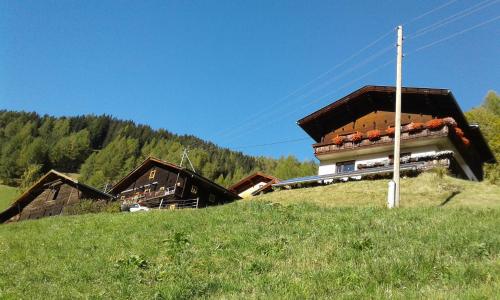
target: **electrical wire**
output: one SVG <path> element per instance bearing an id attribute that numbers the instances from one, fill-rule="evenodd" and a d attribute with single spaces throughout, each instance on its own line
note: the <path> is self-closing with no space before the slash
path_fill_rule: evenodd
<path id="1" fill-rule="evenodd" d="M 310 140 L 309 136 L 305 138 L 302 138 L 287 140 L 280 141 L 268 143 L 260 144 L 248 145 L 235 147 L 231 147 L 231 149 L 235 150 L 239 149 L 250 148 L 261 147 L 279 144 L 284 144 L 297 142 L 301 141 Z"/>
<path id="2" fill-rule="evenodd" d="M 402 24 L 404 26 L 412 23 L 432 13 L 448 6 L 452 4 L 458 0 L 452 0 L 448 2 L 447 2 L 442 5 L 432 9 L 414 18 L 407 22 Z"/>
<path id="3" fill-rule="evenodd" d="M 319 86 L 295 99 L 295 100 L 299 100 L 317 91 L 321 90 L 332 83 L 342 78 L 363 66 L 392 49 L 395 46 L 391 45 L 392 46 L 387 47 L 376 53 L 347 70 L 334 77 L 327 81 L 323 83 Z M 243 129 L 254 125 L 260 123 L 262 118 L 266 119 L 265 118 L 276 113 L 270 110 L 273 106 L 268 106 L 270 107 L 265 107 L 264 111 L 267 112 L 260 115 L 256 118 L 237 128 L 232 128 L 224 134 L 220 135 L 220 137 L 230 137 L 235 135 Z M 293 102 L 289 102 L 288 105 L 289 105 Z"/>
<path id="4" fill-rule="evenodd" d="M 406 56 L 423 50 L 448 40 L 477 28 L 488 24 L 500 19 L 500 15 L 497 16 L 493 18 L 477 24 L 460 31 L 452 34 L 440 39 L 433 42 L 429 43 L 414 50 L 404 55 Z"/>
<path id="5" fill-rule="evenodd" d="M 236 128 L 239 128 L 247 122 L 253 120 L 257 117 L 261 116 L 263 112 L 268 111 L 268 109 L 275 107 L 289 98 L 295 95 L 307 87 L 331 73 L 351 60 L 375 45 L 385 38 L 395 30 L 390 30 L 380 36 L 370 43 L 331 68 L 295 90 L 285 96 L 281 98 L 270 106 L 266 106 L 266 109 L 257 112 L 253 114 L 237 125 L 232 127 L 230 131 L 232 131 Z M 217 133 L 217 135 L 225 135 L 224 130 Z"/>
<path id="6" fill-rule="evenodd" d="M 341 90 L 368 76 L 376 72 L 385 67 L 394 61 L 391 59 L 359 77 L 355 78 L 355 79 L 348 82 L 336 89 L 324 95 L 313 101 L 305 104 L 292 110 L 287 113 L 282 115 L 277 118 L 273 119 L 267 119 L 268 122 L 260 123 L 259 126 L 254 127 L 248 130 L 247 133 L 255 132 L 256 131 L 271 124 L 286 118 L 292 115 L 297 111 L 302 110 L 327 98 Z"/>
<path id="7" fill-rule="evenodd" d="M 446 18 L 439 21 L 419 30 L 413 34 L 406 37 L 407 40 L 416 38 L 426 34 L 435 30 L 450 23 L 454 22 L 472 14 L 490 6 L 496 3 L 500 2 L 500 0 L 496 0 L 492 2 L 486 3 L 491 0 L 487 0 L 476 4 L 472 6 Z"/>

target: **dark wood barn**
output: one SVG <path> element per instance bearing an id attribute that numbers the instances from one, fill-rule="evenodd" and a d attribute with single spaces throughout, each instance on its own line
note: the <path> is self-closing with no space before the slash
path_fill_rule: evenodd
<path id="1" fill-rule="evenodd" d="M 34 184 L 15 201 L 12 205 L 0 214 L 0 223 L 12 222 L 30 219 L 37 219 L 61 214 L 65 206 L 76 204 L 83 199 L 106 200 L 110 200 L 112 196 L 87 185 L 83 184 L 72 178 L 56 171 L 51 170 Z"/>
<path id="2" fill-rule="evenodd" d="M 125 204 L 128 205 L 136 203 L 152 208 L 178 208 L 191 207 L 195 208 L 226 203 L 240 198 L 238 195 L 188 169 L 166 162 L 156 158 L 150 157 L 125 177 L 112 187 L 110 192 Z"/>

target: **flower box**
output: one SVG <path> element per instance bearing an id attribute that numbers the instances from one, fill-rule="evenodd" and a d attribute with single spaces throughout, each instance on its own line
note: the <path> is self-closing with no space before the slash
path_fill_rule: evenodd
<path id="1" fill-rule="evenodd" d="M 381 135 L 381 134 L 380 130 L 371 130 L 367 132 L 367 136 L 370 141 L 374 141 L 380 139 Z"/>
<path id="2" fill-rule="evenodd" d="M 413 122 L 409 124 L 408 124 L 407 128 L 410 133 L 413 133 L 421 131 L 425 128 L 425 125 L 423 123 L 417 122 Z"/>
<path id="3" fill-rule="evenodd" d="M 386 134 L 388 134 L 390 136 L 394 136 L 395 132 L 395 128 L 393 127 L 389 127 L 385 130 Z"/>
<path id="4" fill-rule="evenodd" d="M 342 136 L 337 135 L 337 136 L 332 139 L 334 140 L 332 140 L 335 145 L 340 146 L 344 143 L 344 137 Z"/>
<path id="5" fill-rule="evenodd" d="M 363 134 L 360 132 L 358 131 L 354 133 L 350 136 L 351 141 L 355 143 L 359 143 L 363 138 Z"/>
<path id="6" fill-rule="evenodd" d="M 431 120 L 426 122 L 425 125 L 428 129 L 433 130 L 437 130 L 443 127 L 445 124 L 443 120 L 444 119 L 433 119 Z"/>

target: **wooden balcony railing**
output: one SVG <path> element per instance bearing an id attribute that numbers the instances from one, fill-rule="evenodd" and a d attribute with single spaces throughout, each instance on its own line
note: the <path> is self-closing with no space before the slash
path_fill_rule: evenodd
<path id="1" fill-rule="evenodd" d="M 380 145 L 384 145 L 393 143 L 394 138 L 388 135 L 383 135 L 378 140 L 372 141 L 367 138 L 365 138 L 359 142 L 345 142 L 341 145 L 337 145 L 333 143 L 333 141 L 318 143 L 313 145 L 315 155 L 320 155 L 340 151 L 351 150 L 363 147 L 367 147 Z M 401 140 L 404 141 L 426 137 L 431 137 L 448 136 L 450 131 L 448 126 L 443 126 L 441 129 L 437 130 L 424 129 L 418 132 L 405 132 L 401 133 Z"/>

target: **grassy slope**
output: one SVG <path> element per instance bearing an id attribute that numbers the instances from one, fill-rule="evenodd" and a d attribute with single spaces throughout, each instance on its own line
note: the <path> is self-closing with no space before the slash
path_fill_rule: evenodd
<path id="1" fill-rule="evenodd" d="M 385 297 L 468 298 L 478 296 L 492 298 L 500 293 L 500 210 L 492 196 L 499 194 L 499 188 L 483 184 L 466 183 L 449 179 L 440 182 L 434 177 L 428 175 L 405 182 L 409 206 L 419 203 L 426 207 L 389 210 L 370 204 L 371 200 L 383 205 L 386 181 L 350 183 L 340 185 L 275 193 L 219 207 L 197 210 L 167 211 L 133 214 L 108 214 L 50 218 L 0 226 L 0 298 L 97 297 L 114 298 L 145 297 L 186 298 L 192 297 L 227 298 L 266 298 Z M 436 207 L 448 194 L 436 186 L 460 183 L 464 191 L 444 207 Z M 339 199 L 348 199 L 364 206 L 358 207 L 342 203 Z M 368 186 L 381 191 L 377 194 L 368 191 Z M 343 190 L 348 190 L 351 196 L 343 195 Z"/>
<path id="2" fill-rule="evenodd" d="M 7 208 L 12 202 L 19 194 L 17 189 L 16 188 L 0 184 L 0 212 Z"/>

